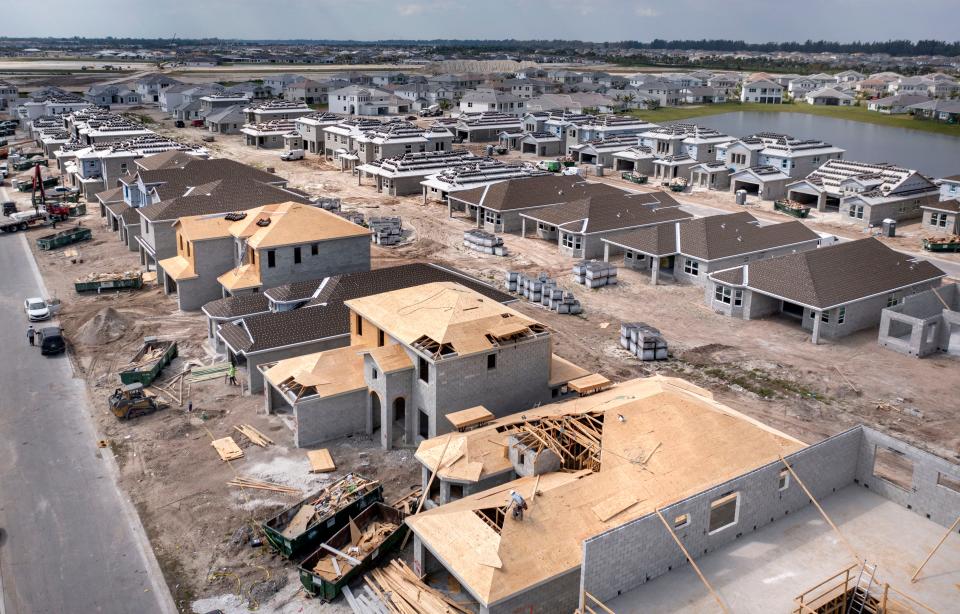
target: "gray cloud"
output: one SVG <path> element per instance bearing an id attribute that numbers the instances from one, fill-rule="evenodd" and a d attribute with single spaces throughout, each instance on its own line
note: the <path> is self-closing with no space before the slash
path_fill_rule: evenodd
<path id="1" fill-rule="evenodd" d="M 557 38 L 599 41 L 668 39 L 731 38 L 754 42 L 800 40 L 884 40 L 893 38 L 957 40 L 955 0 L 807 0 L 803 2 L 781 2 L 773 0 L 493 0 L 353 0 L 349 3 L 338 0 L 111 0 L 46 0 L 43 13 L 57 18 L 38 18 L 36 7 L 29 2 L 9 0 L 0 23 L 0 36 L 67 36 L 208 37 L 262 39 L 311 38 L 371 40 L 375 39 L 456 38 Z"/>

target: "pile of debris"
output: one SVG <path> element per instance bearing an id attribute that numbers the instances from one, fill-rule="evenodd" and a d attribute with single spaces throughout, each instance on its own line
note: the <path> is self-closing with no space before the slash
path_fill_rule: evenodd
<path id="1" fill-rule="evenodd" d="M 322 209 L 334 212 L 341 211 L 341 198 L 325 197 L 319 197 L 316 201 L 316 205 Z"/>
<path id="2" fill-rule="evenodd" d="M 367 223 L 368 227 L 373 231 L 373 241 L 378 245 L 384 246 L 395 245 L 401 242 L 402 238 L 402 222 L 400 216 L 385 216 L 383 217 L 371 217 Z"/>
<path id="3" fill-rule="evenodd" d="M 501 238 L 491 233 L 479 229 L 464 231 L 464 245 L 469 249 L 490 255 L 503 256 L 507 256 L 507 251 Z"/>
<path id="4" fill-rule="evenodd" d="M 668 359 L 668 346 L 666 340 L 658 329 L 641 322 L 621 324 L 620 345 L 639 358 L 644 361 L 663 360 Z"/>
<path id="5" fill-rule="evenodd" d="M 378 482 L 349 474 L 343 478 L 335 482 L 303 503 L 299 510 L 295 513 L 289 523 L 282 529 L 281 534 L 286 537 L 291 538 L 297 537 L 334 513 L 358 499 L 379 486 Z"/>
<path id="6" fill-rule="evenodd" d="M 575 264 L 572 269 L 574 281 L 590 288 L 597 288 L 609 285 L 617 285 L 617 268 L 609 263 L 595 260 L 584 260 Z"/>
<path id="7" fill-rule="evenodd" d="M 365 559 L 369 554 L 377 549 L 392 535 L 399 529 L 400 525 L 387 521 L 373 521 L 362 529 L 358 528 L 352 518 L 349 522 L 351 537 L 350 545 L 344 548 L 342 552 L 336 552 L 320 558 L 313 568 L 314 572 L 329 582 L 333 582 L 346 575 L 354 566 L 352 561 Z"/>
<path id="8" fill-rule="evenodd" d="M 559 287 L 556 281 L 548 277 L 546 273 L 541 273 L 534 277 L 519 272 L 507 271 L 505 278 L 505 286 L 508 291 L 519 294 L 530 302 L 535 303 L 561 314 L 578 314 L 582 312 L 582 306 L 572 293 L 565 291 Z"/>

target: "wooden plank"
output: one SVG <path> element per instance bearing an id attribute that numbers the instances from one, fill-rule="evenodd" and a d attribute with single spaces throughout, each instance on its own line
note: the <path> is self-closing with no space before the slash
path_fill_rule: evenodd
<path id="1" fill-rule="evenodd" d="M 335 471 L 336 466 L 328 449 L 321 449 L 307 451 L 307 456 L 311 466 L 310 473 L 323 473 Z"/>
<path id="2" fill-rule="evenodd" d="M 622 512 L 637 504 L 638 500 L 633 496 L 627 493 L 620 493 L 591 508 L 600 521 L 605 522 Z"/>
<path id="3" fill-rule="evenodd" d="M 475 407 L 450 413 L 446 415 L 447 420 L 458 430 L 487 422 L 495 418 L 494 414 L 481 405 Z"/>
<path id="4" fill-rule="evenodd" d="M 223 461 L 229 461 L 238 459 L 244 456 L 243 452 L 235 442 L 232 437 L 228 436 L 220 439 L 214 440 L 212 444 Z"/>
<path id="5" fill-rule="evenodd" d="M 287 526 L 282 532 L 283 536 L 291 539 L 305 532 L 313 519 L 317 513 L 315 509 L 310 505 L 303 505 Z"/>
<path id="6" fill-rule="evenodd" d="M 363 563 L 357 559 L 332 547 L 325 543 L 322 543 L 320 547 L 330 552 L 343 558 L 352 565 L 359 566 Z"/>

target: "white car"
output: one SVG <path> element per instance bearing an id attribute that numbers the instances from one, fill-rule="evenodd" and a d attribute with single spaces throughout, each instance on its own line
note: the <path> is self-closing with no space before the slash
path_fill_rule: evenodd
<path id="1" fill-rule="evenodd" d="M 41 321 L 50 319 L 51 313 L 46 301 L 41 298 L 27 298 L 24 303 L 24 308 L 29 321 Z"/>

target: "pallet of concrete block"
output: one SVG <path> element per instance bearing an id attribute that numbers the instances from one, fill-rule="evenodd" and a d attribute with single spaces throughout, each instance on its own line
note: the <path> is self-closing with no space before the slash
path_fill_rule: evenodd
<path id="1" fill-rule="evenodd" d="M 344 211 L 335 211 L 334 213 L 339 216 L 353 223 L 361 226 L 365 225 L 365 218 L 363 213 L 358 211 Z"/>
<path id="2" fill-rule="evenodd" d="M 609 285 L 615 285 L 617 282 L 617 268 L 609 263 L 595 260 L 584 260 L 575 264 L 572 269 L 574 281 L 590 288 L 597 288 Z"/>
<path id="3" fill-rule="evenodd" d="M 582 312 L 582 307 L 579 301 L 575 298 L 573 294 L 569 292 L 562 292 L 560 300 L 551 300 L 550 304 L 550 308 L 556 311 L 560 314 L 567 314 L 574 315 Z"/>
<path id="4" fill-rule="evenodd" d="M 545 273 L 541 273 L 536 276 L 529 276 L 521 274 L 518 280 L 518 293 L 529 301 L 533 302 L 540 303 L 542 299 L 542 293 L 545 285 L 553 283 Z"/>
<path id="5" fill-rule="evenodd" d="M 658 329 L 641 322 L 621 324 L 620 345 L 644 361 L 663 360 L 668 359 L 668 347 L 667 342 Z"/>
<path id="6" fill-rule="evenodd" d="M 325 210 L 335 212 L 341 210 L 341 198 L 325 197 L 319 197 L 316 201 L 317 206 Z"/>
<path id="7" fill-rule="evenodd" d="M 501 238 L 491 233 L 486 232 L 482 230 L 476 229 L 464 232 L 464 245 L 471 250 L 491 255 L 504 256 L 508 254 Z"/>
<path id="8" fill-rule="evenodd" d="M 518 291 L 518 281 L 521 274 L 515 271 L 507 271 L 505 275 L 504 284 L 505 288 L 508 292 L 515 293 Z"/>
<path id="9" fill-rule="evenodd" d="M 395 245 L 401 242 L 402 238 L 402 223 L 400 217 L 384 216 L 386 217 L 372 217 L 368 220 L 367 225 L 373 232 L 373 239 L 374 243 L 384 246 Z"/>

